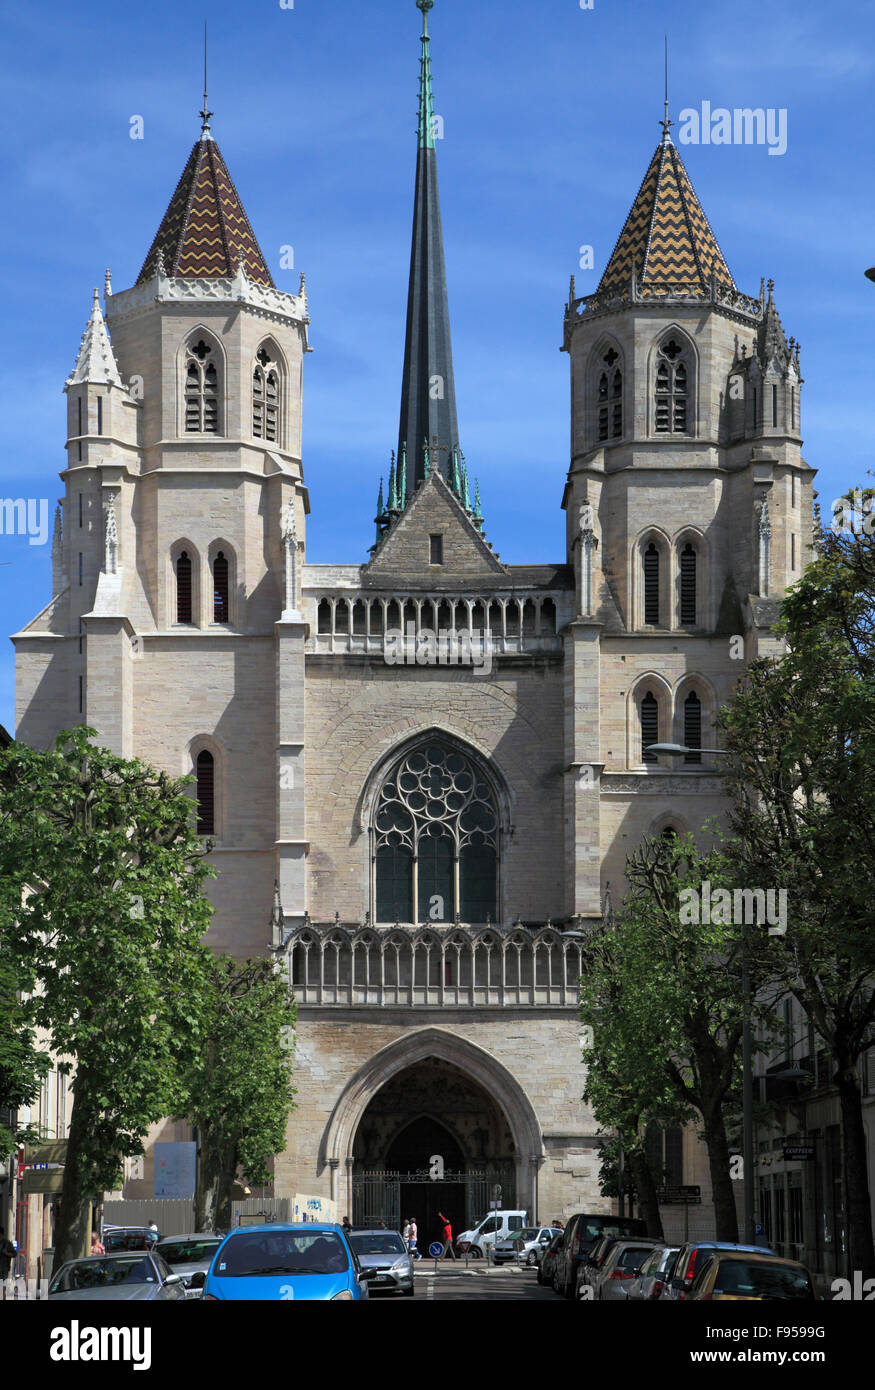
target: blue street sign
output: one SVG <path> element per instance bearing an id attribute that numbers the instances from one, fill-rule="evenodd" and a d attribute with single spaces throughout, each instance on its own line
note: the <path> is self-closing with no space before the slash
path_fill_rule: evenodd
<path id="1" fill-rule="evenodd" d="M 428 1246 L 429 1255 L 436 1259 L 441 1256 L 443 1249 L 443 1245 L 439 1242 L 433 1242 Z"/>

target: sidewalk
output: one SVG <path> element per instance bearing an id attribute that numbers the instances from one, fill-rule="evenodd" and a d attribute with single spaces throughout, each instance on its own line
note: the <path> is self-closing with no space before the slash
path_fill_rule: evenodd
<path id="1" fill-rule="evenodd" d="M 426 1257 L 414 1263 L 414 1276 L 439 1277 L 443 1275 L 465 1275 L 473 1277 L 498 1278 L 514 1275 L 528 1274 L 533 1275 L 535 1270 L 514 1264 L 510 1264 L 495 1266 L 489 1265 L 482 1259 L 469 1261 L 467 1267 L 463 1257 L 456 1260 L 448 1259 L 439 1259 L 436 1263 L 433 1258 Z"/>

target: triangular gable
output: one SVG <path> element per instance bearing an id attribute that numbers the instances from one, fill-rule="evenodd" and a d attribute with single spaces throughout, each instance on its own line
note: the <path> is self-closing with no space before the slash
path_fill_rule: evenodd
<path id="1" fill-rule="evenodd" d="M 460 576 L 509 576 L 509 570 L 500 561 L 439 474 L 434 470 L 418 489 L 406 509 L 381 540 L 371 560 L 362 570 L 368 578 L 423 578 L 432 573 L 437 580 Z M 430 537 L 437 534 L 443 537 L 443 563 L 430 568 Z"/>

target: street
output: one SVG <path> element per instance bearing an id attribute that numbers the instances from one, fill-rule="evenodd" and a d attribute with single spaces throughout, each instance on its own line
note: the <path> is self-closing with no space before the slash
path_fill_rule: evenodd
<path id="1" fill-rule="evenodd" d="M 393 1295 L 378 1295 L 368 1300 L 374 1303 L 382 1302 L 413 1303 L 423 1300 L 464 1301 L 544 1300 L 559 1302 L 551 1289 L 537 1284 L 534 1270 L 520 1270 L 511 1267 L 483 1270 L 446 1269 L 440 1264 L 435 1276 L 433 1261 L 421 1261 L 421 1267 L 416 1269 L 415 1296 L 413 1300 Z"/>

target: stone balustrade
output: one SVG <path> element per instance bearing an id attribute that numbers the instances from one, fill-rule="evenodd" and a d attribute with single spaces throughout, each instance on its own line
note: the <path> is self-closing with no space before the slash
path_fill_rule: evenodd
<path id="1" fill-rule="evenodd" d="M 488 634 L 492 650 L 498 655 L 524 652 L 558 652 L 561 648 L 560 629 L 571 617 L 562 610 L 569 597 L 564 591 L 474 596 L 438 594 L 383 595 L 305 590 L 304 610 L 311 632 L 307 650 L 317 653 L 382 652 L 386 633 L 418 637 L 422 632 L 454 634 L 471 633 Z"/>

